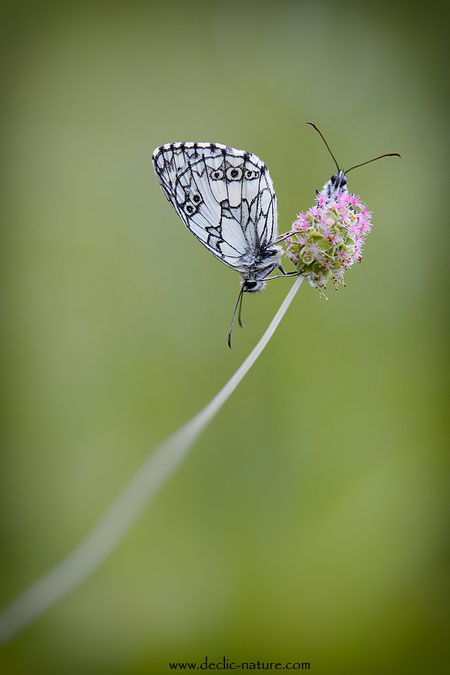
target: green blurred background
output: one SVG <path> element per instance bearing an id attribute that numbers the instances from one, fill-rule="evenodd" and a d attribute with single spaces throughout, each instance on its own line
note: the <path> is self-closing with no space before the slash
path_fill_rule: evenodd
<path id="1" fill-rule="evenodd" d="M 330 290 L 328 303 L 305 284 L 268 348 L 190 455 L 99 572 L 0 651 L 0 670 L 13 674 L 140 674 L 169 671 L 168 661 L 202 659 L 309 661 L 313 673 L 444 673 L 444 504 L 445 288 L 448 169 L 443 14 L 444 4 L 384 3 L 364 7 L 340 2 L 232 2 L 15 2 L 2 7 L 2 277 L 4 428 L 1 477 L 2 548 L 0 601 L 3 605 L 62 558 L 81 540 L 150 450 L 198 410 L 216 393 L 251 349 L 284 297 L 290 282 L 273 282 L 261 295 L 244 298 L 245 330 L 235 329 L 233 352 L 226 348 L 226 336 L 239 285 L 238 276 L 212 258 L 185 229 L 162 195 L 151 167 L 151 150 L 166 141 L 217 141 L 256 153 L 268 164 L 278 196 L 280 231 L 286 230 L 299 210 L 306 209 L 335 168 L 319 137 L 304 121 L 311 119 L 321 127 L 341 164 L 348 166 L 385 152 L 402 152 L 403 160 L 387 159 L 354 172 L 348 182 L 373 211 L 374 231 L 368 240 L 364 262 L 348 273 L 346 289 Z"/>

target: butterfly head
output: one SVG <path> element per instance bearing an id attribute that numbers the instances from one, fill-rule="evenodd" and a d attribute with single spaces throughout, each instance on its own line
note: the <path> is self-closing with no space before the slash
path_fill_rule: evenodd
<path id="1" fill-rule="evenodd" d="M 244 279 L 241 285 L 243 292 L 258 292 L 264 289 L 265 283 L 262 279 Z"/>
<path id="2" fill-rule="evenodd" d="M 341 194 L 348 194 L 347 183 L 347 179 L 343 170 L 339 170 L 338 173 L 333 174 L 331 178 L 323 187 L 321 191 L 316 191 L 318 196 L 319 195 L 323 196 L 327 202 L 335 200 Z"/>
<path id="3" fill-rule="evenodd" d="M 347 179 L 343 170 L 341 170 L 337 173 L 333 174 L 330 180 L 331 183 L 334 189 L 339 190 L 344 189 L 342 188 L 348 189 L 345 187 L 347 183 Z"/>

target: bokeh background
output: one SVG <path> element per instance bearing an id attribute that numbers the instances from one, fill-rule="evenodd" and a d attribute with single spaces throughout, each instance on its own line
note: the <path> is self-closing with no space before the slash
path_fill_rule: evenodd
<path id="1" fill-rule="evenodd" d="M 387 159 L 355 171 L 348 181 L 373 212 L 374 227 L 362 265 L 348 272 L 346 289 L 330 290 L 328 302 L 305 284 L 270 345 L 185 462 L 97 573 L 0 651 L 0 671 L 11 674 L 140 674 L 169 671 L 168 661 L 216 659 L 311 662 L 311 673 L 444 673 L 445 597 L 444 443 L 446 266 L 448 136 L 443 81 L 445 74 L 444 4 L 238 1 L 223 2 L 19 2 L 2 4 L 1 168 L 4 431 L 1 476 L 2 551 L 0 599 L 3 605 L 57 562 L 81 540 L 152 448 L 202 407 L 232 374 L 266 327 L 292 282 L 280 280 L 244 303 L 245 330 L 235 329 L 233 352 L 226 348 L 227 330 L 239 286 L 238 276 L 212 258 L 185 229 L 160 191 L 151 166 L 151 150 L 164 142 L 182 140 L 217 141 L 256 153 L 268 164 L 278 196 L 280 231 L 286 230 L 299 210 L 306 209 L 335 168 L 319 137 L 304 121 L 311 119 L 321 127 L 341 164 L 347 167 L 385 152 L 402 152 L 403 160 Z"/>

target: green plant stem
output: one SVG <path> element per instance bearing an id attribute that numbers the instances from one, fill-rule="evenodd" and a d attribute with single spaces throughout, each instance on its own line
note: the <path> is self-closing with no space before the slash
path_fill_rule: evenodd
<path id="1" fill-rule="evenodd" d="M 298 276 L 269 326 L 253 350 L 226 384 L 206 406 L 170 437 L 164 441 L 147 457 L 107 511 L 76 549 L 16 598 L 0 612 L 0 643 L 8 641 L 91 575 L 114 549 L 149 501 L 180 464 L 200 435 L 215 416 L 265 348 L 299 289 L 304 277 Z"/>

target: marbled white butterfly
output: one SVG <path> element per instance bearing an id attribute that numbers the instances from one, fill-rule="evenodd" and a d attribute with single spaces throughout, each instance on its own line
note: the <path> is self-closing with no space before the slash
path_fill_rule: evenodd
<path id="1" fill-rule="evenodd" d="M 276 244 L 277 234 L 277 218 L 276 197 L 268 169 L 256 155 L 217 143 L 179 142 L 162 145 L 154 150 L 153 165 L 158 180 L 165 195 L 186 226 L 215 257 L 241 275 L 241 288 L 234 312 L 227 343 L 231 346 L 231 333 L 237 309 L 241 304 L 243 292 L 258 292 L 264 288 L 271 272 L 278 267 L 283 274 L 287 276 L 281 266 L 282 248 Z"/>

